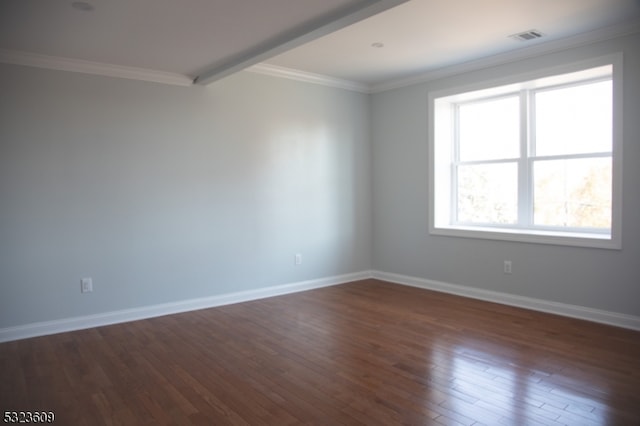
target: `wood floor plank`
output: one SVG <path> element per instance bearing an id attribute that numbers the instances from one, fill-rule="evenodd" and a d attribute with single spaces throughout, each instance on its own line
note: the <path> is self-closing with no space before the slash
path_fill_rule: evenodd
<path id="1" fill-rule="evenodd" d="M 364 280 L 338 286 L 158 318 L 0 344 L 0 409 L 4 411 L 55 411 L 57 424 L 70 425 L 251 425 L 258 424 L 288 425 L 307 424 L 346 425 L 432 424 L 463 425 L 640 425 L 640 332 L 372 280 Z"/>

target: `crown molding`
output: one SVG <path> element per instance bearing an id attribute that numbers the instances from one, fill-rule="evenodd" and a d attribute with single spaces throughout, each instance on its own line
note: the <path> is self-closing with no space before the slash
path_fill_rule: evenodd
<path id="1" fill-rule="evenodd" d="M 370 93 L 370 85 L 353 81 L 335 78 L 325 75 L 312 73 L 265 63 L 260 63 L 247 68 L 246 71 L 261 74 L 289 79 L 309 83 L 316 84 L 364 93 Z"/>
<path id="2" fill-rule="evenodd" d="M 371 93 L 376 93 L 431 81 L 464 73 L 479 70 L 539 56 L 543 54 L 547 54 L 604 41 L 633 34 L 640 32 L 640 18 L 620 24 L 606 27 L 573 36 L 546 42 L 541 42 L 532 46 L 461 63 L 440 68 L 406 78 L 371 85 Z"/>
<path id="3" fill-rule="evenodd" d="M 4 63 L 50 69 L 82 73 L 137 80 L 182 86 L 189 86 L 193 84 L 192 78 L 186 75 L 139 68 L 115 65 L 76 59 L 51 56 L 20 51 L 16 51 L 4 49 L 0 49 L 0 63 Z"/>
<path id="4" fill-rule="evenodd" d="M 377 93 L 452 76 L 534 57 L 637 33 L 640 32 L 640 18 L 625 23 L 607 27 L 566 38 L 539 43 L 532 46 L 436 69 L 406 78 L 388 81 L 373 85 L 264 63 L 259 63 L 246 68 L 246 71 L 369 94 Z M 0 63 L 4 63 L 27 66 L 129 79 L 181 86 L 192 86 L 193 78 L 183 74 L 174 73 L 67 58 L 4 49 L 0 49 Z"/>

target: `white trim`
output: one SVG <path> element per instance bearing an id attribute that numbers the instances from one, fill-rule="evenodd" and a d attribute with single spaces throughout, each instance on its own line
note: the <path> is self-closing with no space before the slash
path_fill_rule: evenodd
<path id="1" fill-rule="evenodd" d="M 370 93 L 370 85 L 353 81 L 335 78 L 329 76 L 307 72 L 289 68 L 264 63 L 260 63 L 246 69 L 246 71 L 304 82 L 359 92 L 364 93 Z"/>
<path id="2" fill-rule="evenodd" d="M 271 297 L 326 287 L 369 278 L 371 277 L 369 270 L 353 273 L 262 288 L 231 293 L 214 296 L 129 309 L 71 318 L 35 323 L 0 329 L 0 343 L 15 340 L 114 324 L 203 309 Z"/>
<path id="3" fill-rule="evenodd" d="M 640 331 L 640 317 L 597 309 L 534 298 L 470 287 L 438 281 L 379 271 L 372 271 L 371 274 L 373 278 L 398 284 L 446 293 L 512 306 L 574 318 Z"/>
<path id="4" fill-rule="evenodd" d="M 539 43 L 532 46 L 506 52 L 461 63 L 454 64 L 402 79 L 389 81 L 372 85 L 370 89 L 371 93 L 377 93 L 408 86 L 423 83 L 472 71 L 476 71 L 517 61 L 535 58 L 541 55 L 565 50 L 608 40 L 640 32 L 640 18 L 625 23 L 611 26 L 565 38 Z"/>
<path id="5" fill-rule="evenodd" d="M 193 82 L 191 77 L 180 74 L 147 69 L 116 65 L 69 58 L 58 57 L 26 52 L 0 49 L 0 63 L 4 63 L 50 69 L 82 73 L 137 80 L 182 86 L 191 86 Z"/>
<path id="6" fill-rule="evenodd" d="M 518 242 L 536 244 L 540 244 L 590 248 L 616 250 L 622 250 L 620 239 L 615 240 L 612 232 L 611 236 L 607 235 L 591 234 L 575 232 L 567 232 L 539 229 L 486 227 L 478 226 L 442 225 L 435 226 L 430 224 L 429 233 L 433 235 L 452 237 Z"/>
<path id="7" fill-rule="evenodd" d="M 396 284 L 409 286 L 538 311 L 631 329 L 640 331 L 640 317 L 574 305 L 470 287 L 415 277 L 373 270 L 305 281 L 196 299 L 187 300 L 71 318 L 29 324 L 0 329 L 0 343 L 5 342 L 126 322 L 244 302 L 331 286 L 371 278 L 377 279 Z"/>

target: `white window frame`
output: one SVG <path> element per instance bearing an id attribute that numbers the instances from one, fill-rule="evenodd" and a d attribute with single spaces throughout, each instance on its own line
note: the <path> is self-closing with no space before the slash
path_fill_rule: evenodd
<path id="1" fill-rule="evenodd" d="M 622 217 L 622 52 L 601 57 L 475 84 L 431 92 L 428 95 L 430 117 L 429 134 L 429 165 L 430 169 L 429 192 L 429 234 L 456 237 L 473 238 L 612 249 L 621 249 Z M 451 172 L 455 159 L 454 110 L 451 105 L 469 101 L 505 96 L 527 90 L 543 90 L 557 86 L 567 86 L 579 81 L 603 79 L 602 70 L 606 66 L 611 66 L 612 94 L 612 215 L 610 232 L 586 232 L 582 229 L 533 227 L 457 223 L 453 214 L 455 210 L 455 174 Z M 532 184 L 529 180 L 527 170 L 535 159 L 541 158 L 520 155 L 515 161 L 519 162 L 519 193 L 532 193 Z M 566 159 L 589 157 L 594 155 L 569 154 L 552 157 Z M 519 202 L 519 218 L 527 217 L 530 225 L 532 212 L 523 212 Z M 521 137 L 521 149 L 528 149 L 527 137 Z M 584 70 L 593 70 L 593 75 L 586 75 Z M 531 102 L 526 95 L 520 102 Z M 524 115 L 531 108 L 522 108 Z M 524 125 L 522 132 L 530 132 Z"/>

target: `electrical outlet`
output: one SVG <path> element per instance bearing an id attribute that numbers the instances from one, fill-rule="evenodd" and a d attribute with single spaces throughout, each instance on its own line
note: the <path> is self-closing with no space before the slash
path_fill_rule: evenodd
<path id="1" fill-rule="evenodd" d="M 295 265 L 301 265 L 302 263 L 302 256 L 299 252 L 298 254 L 295 254 L 294 261 Z"/>
<path id="2" fill-rule="evenodd" d="M 91 292 L 93 291 L 93 287 L 92 278 L 82 278 L 81 281 L 81 293 L 86 293 Z"/>
<path id="3" fill-rule="evenodd" d="M 505 260 L 504 263 L 504 268 L 503 270 L 505 274 L 512 274 L 512 261 L 508 260 Z"/>

